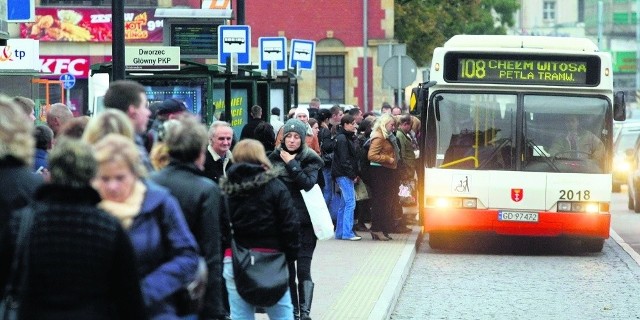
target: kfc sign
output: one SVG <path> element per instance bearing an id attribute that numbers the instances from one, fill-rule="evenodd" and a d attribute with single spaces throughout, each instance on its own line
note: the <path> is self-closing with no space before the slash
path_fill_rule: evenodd
<path id="1" fill-rule="evenodd" d="M 91 64 L 99 63 L 108 61 L 112 61 L 110 56 L 44 56 L 40 55 L 40 61 L 41 65 L 40 72 L 45 73 L 45 78 L 47 74 L 58 75 L 69 73 L 75 76 L 76 78 L 85 79 L 89 77 L 90 68 Z"/>

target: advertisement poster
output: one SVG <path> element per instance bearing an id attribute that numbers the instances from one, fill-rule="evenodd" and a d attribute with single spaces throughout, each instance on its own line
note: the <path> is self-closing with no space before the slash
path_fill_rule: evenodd
<path id="1" fill-rule="evenodd" d="M 145 86 L 147 97 L 150 103 L 158 101 L 159 102 L 172 98 L 184 102 L 191 113 L 198 115 L 202 115 L 202 94 L 203 88 L 200 86 L 177 86 Z"/>
<path id="2" fill-rule="evenodd" d="M 231 120 L 230 122 L 235 134 L 236 138 L 239 138 L 242 129 L 246 123 L 248 115 L 247 89 L 231 89 Z M 224 111 L 225 106 L 224 95 L 224 89 L 213 89 L 213 102 L 215 106 L 215 111 L 214 116 L 222 121 L 221 116 Z"/>
<path id="3" fill-rule="evenodd" d="M 20 32 L 21 38 L 35 39 L 46 42 L 112 42 L 112 19 L 111 10 L 106 8 L 67 8 L 61 9 L 36 7 L 36 22 L 20 23 Z M 154 13 L 155 9 L 125 9 L 125 40 L 131 42 L 163 42 L 163 20 L 155 18 Z"/>

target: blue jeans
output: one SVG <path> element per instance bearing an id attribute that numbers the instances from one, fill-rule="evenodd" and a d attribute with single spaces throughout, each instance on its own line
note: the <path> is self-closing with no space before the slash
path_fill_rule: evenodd
<path id="1" fill-rule="evenodd" d="M 324 180 L 323 194 L 325 202 L 327 205 L 327 207 L 330 207 L 331 200 L 333 193 L 331 173 L 331 167 L 322 167 L 322 172 Z"/>
<path id="2" fill-rule="evenodd" d="M 356 203 L 355 196 L 354 181 L 348 177 L 342 176 L 335 179 L 341 191 L 340 198 L 340 204 L 337 216 L 335 238 L 338 239 L 348 239 L 353 237 L 356 235 L 353 231 L 354 212 Z"/>
<path id="3" fill-rule="evenodd" d="M 225 280 L 227 289 L 230 308 L 230 315 L 233 320 L 240 320 L 255 319 L 256 306 L 250 304 L 243 300 L 237 291 L 234 279 L 233 269 L 233 265 L 230 257 L 225 257 L 223 265 L 223 276 Z M 293 320 L 293 307 L 289 290 L 287 290 L 280 300 L 273 306 L 265 308 L 265 310 L 271 320 Z"/>
<path id="4" fill-rule="evenodd" d="M 339 197 L 334 188 L 334 184 L 332 178 L 331 172 L 331 168 L 323 167 L 322 171 L 325 183 L 323 190 L 323 196 L 328 209 L 330 213 L 331 219 L 335 222 L 337 218 L 338 208 L 339 210 L 340 201 Z"/>

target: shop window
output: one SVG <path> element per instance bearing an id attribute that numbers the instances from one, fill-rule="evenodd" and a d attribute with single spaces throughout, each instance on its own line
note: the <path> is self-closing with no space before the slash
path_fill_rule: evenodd
<path id="1" fill-rule="evenodd" d="M 317 61 L 316 66 L 316 96 L 320 98 L 323 104 L 342 104 L 345 100 L 345 59 L 344 55 L 320 55 L 316 57 Z"/>

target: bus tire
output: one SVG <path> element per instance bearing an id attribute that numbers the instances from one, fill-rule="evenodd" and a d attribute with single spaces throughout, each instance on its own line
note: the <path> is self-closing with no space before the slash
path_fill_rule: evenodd
<path id="1" fill-rule="evenodd" d="M 603 249 L 605 240 L 603 239 L 590 239 L 586 240 L 583 240 L 583 245 L 582 243 L 583 248 L 586 252 L 593 253 L 597 253 L 602 251 Z"/>
<path id="2" fill-rule="evenodd" d="M 429 245 L 431 248 L 436 250 L 445 249 L 449 246 L 449 241 L 448 243 L 447 237 L 445 233 L 429 233 Z"/>

